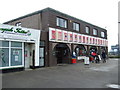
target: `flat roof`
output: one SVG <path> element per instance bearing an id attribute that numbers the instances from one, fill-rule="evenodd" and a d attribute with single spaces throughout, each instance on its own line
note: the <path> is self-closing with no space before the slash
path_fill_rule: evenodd
<path id="1" fill-rule="evenodd" d="M 56 13 L 60 14 L 66 17 L 67 17 L 78 20 L 79 21 L 80 21 L 93 26 L 101 29 L 106 30 L 106 29 L 100 27 L 87 22 L 77 18 L 69 15 L 61 12 L 59 11 L 48 7 L 48 8 L 43 9 L 29 14 L 19 17 L 15 19 L 13 19 L 9 21 L 3 23 L 3 24 L 7 24 L 14 21 L 22 19 L 27 17 L 41 13 L 47 11 L 52 11 Z"/>

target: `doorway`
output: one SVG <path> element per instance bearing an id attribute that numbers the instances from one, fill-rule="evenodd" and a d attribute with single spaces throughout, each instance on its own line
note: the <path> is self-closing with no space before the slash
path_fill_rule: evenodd
<path id="1" fill-rule="evenodd" d="M 39 61 L 40 59 L 39 63 L 40 67 L 43 67 L 44 66 L 45 58 L 45 48 L 44 47 L 40 47 L 39 50 L 40 51 L 39 56 Z"/>
<path id="2" fill-rule="evenodd" d="M 25 58 L 24 65 L 25 69 L 29 69 L 31 66 L 34 67 L 35 59 L 35 44 L 31 43 L 25 43 L 25 49 L 24 54 Z"/>
<path id="3" fill-rule="evenodd" d="M 55 49 L 56 54 L 55 52 L 55 55 L 57 59 L 57 64 L 68 63 L 69 63 L 70 50 L 68 46 L 66 45 L 68 44 L 59 43 L 61 44 L 58 44 L 56 45 L 54 51 Z"/>
<path id="4" fill-rule="evenodd" d="M 86 52 L 87 52 L 84 46 L 85 45 L 78 45 L 77 47 L 76 45 L 75 52 L 77 56 L 86 56 Z"/>
<path id="5" fill-rule="evenodd" d="M 97 53 L 98 51 L 96 46 L 91 46 L 90 49 L 90 53 L 93 52 Z"/>

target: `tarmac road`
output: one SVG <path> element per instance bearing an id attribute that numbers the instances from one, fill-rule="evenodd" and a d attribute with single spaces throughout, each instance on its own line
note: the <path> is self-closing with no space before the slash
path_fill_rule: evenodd
<path id="1" fill-rule="evenodd" d="M 80 62 L 76 64 L 66 64 L 59 66 L 35 69 L 36 70 L 28 70 L 20 72 L 8 73 L 3 74 L 2 77 L 3 81 L 2 82 L 2 87 L 5 88 L 109 88 L 105 85 L 110 84 L 118 84 L 118 59 L 108 59 L 106 64 L 101 62 L 100 64 L 92 63 L 88 66 L 84 65 L 83 61 L 82 63 Z"/>

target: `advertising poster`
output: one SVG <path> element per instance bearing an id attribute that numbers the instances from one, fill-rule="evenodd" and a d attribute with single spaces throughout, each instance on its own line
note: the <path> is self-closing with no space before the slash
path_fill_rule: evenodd
<path id="1" fill-rule="evenodd" d="M 68 35 L 67 31 L 63 31 L 63 41 L 68 41 Z"/>
<path id="2" fill-rule="evenodd" d="M 70 32 L 62 30 L 53 28 L 49 28 L 49 41 L 61 42 L 74 43 L 79 44 L 77 43 L 82 44 L 80 43 L 85 44 L 98 45 L 107 46 L 108 44 L 107 40 L 106 39 L 102 39 L 94 37 L 87 35 L 85 35 L 77 33 L 72 32 L 68 31 Z"/>
<path id="3" fill-rule="evenodd" d="M 51 41 L 55 41 L 56 39 L 56 29 L 53 28 L 49 28 L 49 40 Z"/>
<path id="4" fill-rule="evenodd" d="M 96 45 L 98 45 L 98 39 L 96 37 Z"/>
<path id="5" fill-rule="evenodd" d="M 52 30 L 52 40 L 55 40 L 56 38 L 56 31 L 54 30 Z"/>
<path id="6" fill-rule="evenodd" d="M 78 39 L 77 36 L 79 35 L 75 34 L 75 41 L 76 43 Z"/>
<path id="7" fill-rule="evenodd" d="M 98 45 L 98 39 L 96 39 L 96 45 Z"/>
<path id="8" fill-rule="evenodd" d="M 104 45 L 104 40 L 102 40 L 102 45 Z"/>
<path id="9" fill-rule="evenodd" d="M 92 38 L 90 38 L 90 44 L 92 44 Z"/>
<path id="10" fill-rule="evenodd" d="M 98 39 L 98 45 L 100 45 L 100 39 Z"/>
<path id="11" fill-rule="evenodd" d="M 68 32 L 68 40 L 69 42 L 73 42 L 73 33 L 72 32 Z"/>
<path id="12" fill-rule="evenodd" d="M 87 40 L 89 40 L 87 36 L 86 39 L 86 43 L 87 45 L 89 41 Z"/>
<path id="13" fill-rule="evenodd" d="M 62 41 L 62 30 L 58 30 L 57 28 L 56 32 L 57 30 L 57 39 L 58 41 Z"/>
<path id="14" fill-rule="evenodd" d="M 83 40 L 82 40 L 84 44 L 85 42 L 85 36 L 83 36 Z"/>
<path id="15" fill-rule="evenodd" d="M 79 33 L 78 35 L 78 42 L 81 43 L 82 41 L 82 37 Z"/>
<path id="16" fill-rule="evenodd" d="M 78 34 L 77 33 L 73 33 L 73 40 L 75 43 L 78 42 Z"/>
<path id="17" fill-rule="evenodd" d="M 100 40 L 100 45 L 102 45 L 102 40 Z"/>
<path id="18" fill-rule="evenodd" d="M 93 44 L 95 44 L 95 38 L 93 38 Z"/>
<path id="19" fill-rule="evenodd" d="M 106 46 L 108 46 L 108 41 L 106 39 Z"/>

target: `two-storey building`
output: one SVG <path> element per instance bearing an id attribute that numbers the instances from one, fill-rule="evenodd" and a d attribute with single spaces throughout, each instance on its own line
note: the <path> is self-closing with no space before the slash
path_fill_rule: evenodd
<path id="1" fill-rule="evenodd" d="M 41 30 L 41 34 L 39 47 L 38 49 L 40 50 L 38 66 L 34 66 L 36 67 L 49 66 L 54 66 L 61 63 L 71 63 L 71 59 L 73 52 L 75 52 L 79 61 L 79 58 L 84 56 L 89 56 L 92 51 L 94 51 L 99 54 L 101 54 L 102 50 L 105 50 L 107 54 L 108 47 L 107 34 L 107 30 L 99 27 L 97 26 L 84 21 L 71 16 L 53 9 L 51 8 L 47 8 L 42 10 L 23 16 L 4 23 L 5 24 L 13 25 L 18 26 L 35 29 Z M 26 54 L 33 54 L 34 52 L 33 53 L 34 50 L 29 53 Z M 33 62 L 34 64 L 34 61 Z"/>

